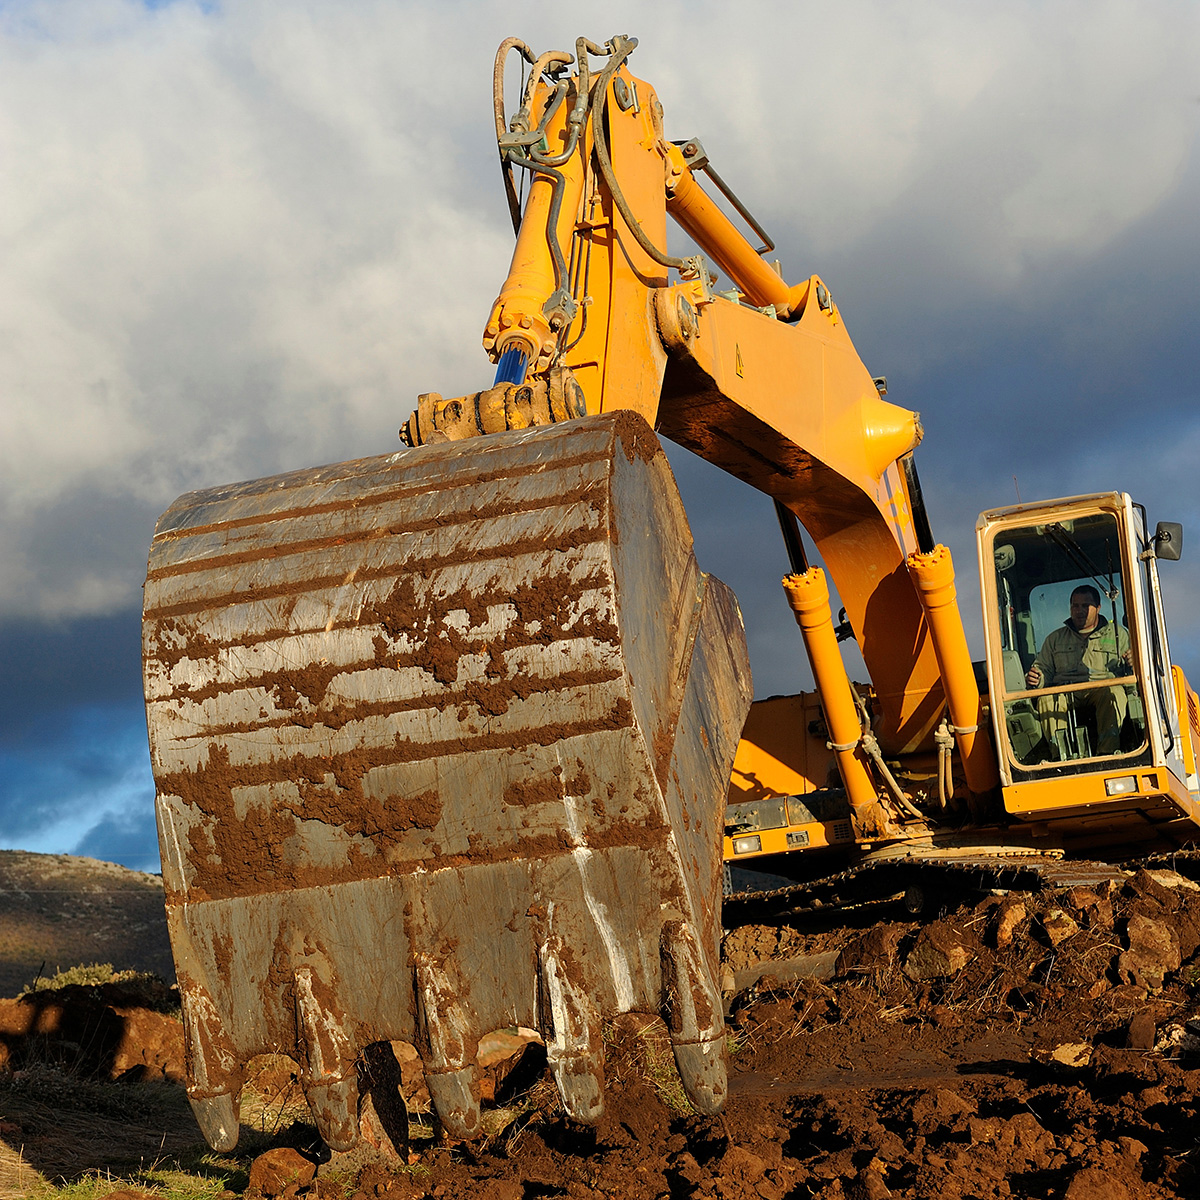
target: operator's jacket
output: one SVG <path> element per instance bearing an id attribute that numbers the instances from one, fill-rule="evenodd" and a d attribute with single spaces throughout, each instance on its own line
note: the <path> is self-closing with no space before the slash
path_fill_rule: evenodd
<path id="1" fill-rule="evenodd" d="M 1043 672 L 1043 686 L 1082 683 L 1090 680 L 1127 676 L 1133 672 L 1121 659 L 1130 647 L 1129 633 L 1123 628 L 1115 626 L 1101 615 L 1096 627 L 1087 634 L 1077 632 L 1069 619 L 1047 636 L 1033 664 Z"/>

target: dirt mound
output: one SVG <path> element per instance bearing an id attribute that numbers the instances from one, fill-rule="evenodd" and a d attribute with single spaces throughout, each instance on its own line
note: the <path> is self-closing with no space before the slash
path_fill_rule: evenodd
<path id="1" fill-rule="evenodd" d="M 29 985 L 41 968 L 52 974 L 59 968 L 83 962 L 108 962 L 119 968 L 151 972 L 173 982 L 174 972 L 166 927 L 161 877 L 78 856 L 37 854 L 23 851 L 0 851 L 0 996 L 13 996 Z"/>
<path id="2" fill-rule="evenodd" d="M 1200 889 L 1167 872 L 1141 872 L 1119 885 L 1031 896 L 994 896 L 921 924 L 896 913 L 841 928 L 830 922 L 734 928 L 725 938 L 726 977 L 756 980 L 730 997 L 731 1087 L 725 1114 L 708 1120 L 689 1111 L 672 1068 L 667 1034 L 658 1019 L 628 1016 L 609 1026 L 607 1112 L 598 1126 L 584 1129 L 565 1121 L 544 1074 L 499 1069 L 485 1116 L 488 1137 L 470 1146 L 440 1142 L 428 1120 L 415 1061 L 403 1075 L 414 1122 L 404 1164 L 321 1163 L 309 1130 L 281 1119 L 304 1118 L 289 1059 L 264 1068 L 255 1079 L 266 1100 L 243 1104 L 243 1142 L 225 1177 L 234 1192 L 377 1200 L 620 1196 L 632 1200 L 668 1197 L 855 1200 L 1018 1197 L 1052 1200 L 1151 1200 L 1200 1194 Z M 290 1150 L 253 1169 L 255 1156 L 285 1146 Z M 498 1048 L 512 1060 L 520 1045 Z"/>
<path id="3" fill-rule="evenodd" d="M 731 999 L 730 1028 L 734 1048 L 730 1098 L 723 1117 L 705 1120 L 688 1112 L 669 1073 L 666 1037 L 658 1023 L 631 1018 L 611 1030 L 608 1112 L 595 1130 L 572 1128 L 547 1107 L 522 1115 L 481 1147 L 432 1146 L 401 1175 L 372 1167 L 358 1181 L 357 1197 L 657 1197 L 868 1198 L 1065 1197 L 1069 1200 L 1133 1200 L 1198 1194 L 1200 1181 L 1194 1135 L 1200 1107 L 1200 1026 L 1188 1025 L 1200 1010 L 1200 889 L 1175 875 L 1141 872 L 1122 886 L 986 899 L 927 923 L 888 919 L 858 928 L 744 926 L 725 938 L 726 978 L 757 973 L 758 983 Z M 780 979 L 808 961 L 829 977 Z M 336 1182 L 316 1178 L 309 1193 L 333 1196 Z"/>
<path id="4" fill-rule="evenodd" d="M 183 1077 L 183 1035 L 181 1022 L 163 1012 L 178 1004 L 177 991 L 158 981 L 156 985 L 140 979 L 135 983 L 110 983 L 98 985 L 75 985 L 31 992 L 16 999 L 0 999 L 0 1069 L 19 1073 L 33 1067 L 51 1066 L 76 1076 L 143 1081 L 152 1079 L 180 1081 Z"/>

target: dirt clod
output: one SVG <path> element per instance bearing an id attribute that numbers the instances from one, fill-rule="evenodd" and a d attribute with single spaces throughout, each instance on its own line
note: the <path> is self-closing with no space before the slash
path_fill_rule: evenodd
<path id="1" fill-rule="evenodd" d="M 291 1147 L 279 1147 L 267 1151 L 257 1157 L 251 1164 L 249 1174 L 250 1189 L 268 1197 L 282 1196 L 290 1187 L 301 1187 L 308 1184 L 315 1175 L 315 1164 Z"/>
<path id="2" fill-rule="evenodd" d="M 932 980 L 956 974 L 971 960 L 972 952 L 952 928 L 940 923 L 925 927 L 920 931 L 912 948 L 905 959 L 904 972 L 914 982 Z"/>

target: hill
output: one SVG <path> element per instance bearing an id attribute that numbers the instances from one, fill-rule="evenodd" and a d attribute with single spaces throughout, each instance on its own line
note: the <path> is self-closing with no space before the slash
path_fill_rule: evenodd
<path id="1" fill-rule="evenodd" d="M 118 970 L 129 968 L 154 972 L 170 982 L 175 979 L 165 921 L 162 878 L 91 858 L 0 850 L 0 996 L 13 996 L 30 984 L 42 966 L 47 975 L 80 963 L 109 962 Z"/>

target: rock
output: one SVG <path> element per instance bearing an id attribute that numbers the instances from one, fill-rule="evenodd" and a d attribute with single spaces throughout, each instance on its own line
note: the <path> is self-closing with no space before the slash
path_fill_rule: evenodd
<path id="1" fill-rule="evenodd" d="M 1094 1167 L 1086 1167 L 1075 1173 L 1064 1194 L 1064 1200 L 1129 1200 L 1129 1190 L 1108 1172 Z"/>
<path id="2" fill-rule="evenodd" d="M 1169 889 L 1186 890 L 1200 892 L 1200 884 L 1173 871 L 1158 869 L 1146 870 L 1147 875 L 1161 886 Z"/>
<path id="3" fill-rule="evenodd" d="M 973 953 L 950 928 L 939 922 L 922 928 L 906 958 L 903 969 L 908 979 L 918 982 L 954 975 L 972 959 Z"/>
<path id="4" fill-rule="evenodd" d="M 252 1161 L 249 1173 L 249 1184 L 251 1191 L 255 1190 L 268 1197 L 281 1196 L 291 1185 L 306 1186 L 315 1176 L 315 1165 L 296 1150 L 289 1147 L 280 1147 L 264 1152 Z"/>
<path id="5" fill-rule="evenodd" d="M 1140 868 L 1125 886 L 1125 893 L 1134 897 L 1140 897 L 1168 910 L 1172 909 L 1178 901 L 1174 891 L 1160 883 L 1150 871 Z"/>
<path id="6" fill-rule="evenodd" d="M 1126 940 L 1129 948 L 1119 955 L 1117 965 L 1118 973 L 1123 982 L 1142 985 L 1155 990 L 1161 989 L 1166 974 L 1179 968 L 1181 961 L 1179 942 L 1174 932 L 1166 923 L 1141 915 L 1132 915 L 1126 923 Z"/>
<path id="7" fill-rule="evenodd" d="M 1121 1153 L 1139 1162 L 1148 1152 L 1148 1147 L 1142 1142 L 1127 1136 L 1118 1137 L 1118 1143 Z"/>
<path id="8" fill-rule="evenodd" d="M 1156 1025 L 1152 1016 L 1147 1011 L 1141 1011 L 1130 1020 L 1127 1030 L 1125 1045 L 1128 1049 L 1145 1050 L 1150 1050 L 1154 1048 L 1156 1036 Z"/>
<path id="9" fill-rule="evenodd" d="M 872 974 L 884 972 L 892 967 L 895 961 L 898 945 L 904 934 L 904 928 L 897 924 L 887 924 L 874 927 L 849 942 L 842 950 L 836 961 L 835 974 L 839 976 L 847 974 Z"/>
<path id="10" fill-rule="evenodd" d="M 1056 947 L 1080 931 L 1078 924 L 1061 909 L 1056 908 L 1046 912 L 1041 919 L 1041 928 L 1052 947 Z"/>
<path id="11" fill-rule="evenodd" d="M 998 949 L 1005 949 L 1012 943 L 1015 932 L 1028 916 L 1026 906 L 1021 900 L 1008 897 L 997 911 L 992 932 L 993 942 Z"/>
<path id="12" fill-rule="evenodd" d="M 1051 1050 L 1035 1051 L 1033 1056 L 1039 1061 L 1046 1062 L 1053 1062 L 1070 1067 L 1082 1067 L 1089 1064 L 1092 1054 L 1092 1047 L 1090 1043 L 1065 1043 L 1057 1046 Z"/>
<path id="13" fill-rule="evenodd" d="M 846 1191 L 847 1200 L 889 1200 L 893 1194 L 886 1185 L 880 1172 L 874 1166 L 869 1165 L 861 1170 L 856 1179 Z"/>

